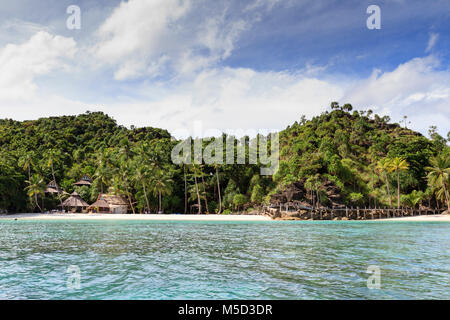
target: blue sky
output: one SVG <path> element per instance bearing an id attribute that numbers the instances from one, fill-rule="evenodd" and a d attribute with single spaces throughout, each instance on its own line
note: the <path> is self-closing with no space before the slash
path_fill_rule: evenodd
<path id="1" fill-rule="evenodd" d="M 450 129 L 450 1 L 387 0 L 383 1 L 338 1 L 252 0 L 248 1 L 162 0 L 99 1 L 87 0 L 17 0 L 13 2 L 2 0 L 0 7 L 0 118 L 33 119 L 44 116 L 70 114 L 101 110 L 114 117 L 119 124 L 162 127 L 180 136 L 192 132 L 195 123 L 200 123 L 205 131 L 282 129 L 304 115 L 310 118 L 325 110 L 331 101 L 348 102 L 358 109 L 372 109 L 397 121 L 407 114 L 410 127 L 426 134 L 430 125 L 437 125 L 440 133 L 445 136 Z M 71 30 L 66 27 L 66 8 L 76 4 L 81 10 L 81 30 Z M 368 30 L 366 8 L 373 3 L 381 8 L 381 30 Z"/>

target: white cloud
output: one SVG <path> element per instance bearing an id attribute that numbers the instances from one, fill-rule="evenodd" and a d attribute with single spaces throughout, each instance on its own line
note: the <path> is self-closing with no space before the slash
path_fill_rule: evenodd
<path id="1" fill-rule="evenodd" d="M 439 34 L 435 33 L 431 33 L 430 36 L 427 46 L 427 47 L 425 51 L 427 53 L 431 51 L 437 42 L 438 38 L 439 38 Z"/>
<path id="2" fill-rule="evenodd" d="M 422 58 L 416 58 L 400 65 L 392 71 L 383 73 L 376 69 L 368 79 L 359 81 L 347 91 L 342 100 L 351 103 L 355 106 L 366 109 L 385 110 L 394 120 L 399 121 L 403 115 L 408 115 L 413 127 L 425 133 L 430 125 L 436 124 L 443 134 L 450 130 L 450 89 L 448 85 L 450 81 L 450 70 L 439 70 L 440 63 L 438 59 L 432 55 Z"/>
<path id="3" fill-rule="evenodd" d="M 256 6 L 254 13 L 247 13 L 245 17 L 234 16 L 229 13 L 228 3 L 219 3 L 211 7 L 201 6 L 202 2 L 193 0 L 131 0 L 120 4 L 101 26 L 97 32 L 98 43 L 91 49 L 100 64 L 105 64 L 115 68 L 115 80 L 124 80 L 142 77 L 155 77 L 162 74 L 166 77 L 191 75 L 206 68 L 215 67 L 216 63 L 229 57 L 235 48 L 235 44 L 242 33 L 249 29 L 252 24 L 259 19 Z"/>
<path id="4" fill-rule="evenodd" d="M 44 31 L 39 31 L 27 41 L 21 44 L 9 44 L 0 49 L 0 101 L 11 100 L 24 100 L 34 95 L 37 87 L 34 80 L 38 76 L 47 74 L 53 71 L 70 68 L 65 59 L 74 57 L 77 50 L 75 40 L 59 36 L 54 36 Z"/>
<path id="5" fill-rule="evenodd" d="M 216 68 L 201 72 L 190 81 L 186 81 L 171 89 L 152 90 L 149 94 L 154 99 L 148 102 L 136 101 L 132 103 L 119 103 L 107 110 L 116 117 L 120 123 L 133 124 L 140 126 L 150 125 L 166 128 L 172 131 L 183 129 L 191 130 L 195 121 L 201 121 L 205 130 L 210 129 L 224 130 L 231 129 L 281 129 L 299 119 L 303 113 L 310 118 L 325 109 L 331 101 L 342 96 L 344 92 L 338 85 L 314 78 L 305 77 L 299 74 L 291 74 L 283 72 L 259 72 L 249 69 Z M 126 107 L 127 113 L 122 112 Z"/>

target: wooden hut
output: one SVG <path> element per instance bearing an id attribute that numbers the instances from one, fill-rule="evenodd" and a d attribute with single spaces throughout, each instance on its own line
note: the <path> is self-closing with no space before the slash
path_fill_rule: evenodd
<path id="1" fill-rule="evenodd" d="M 78 186 L 86 186 L 90 187 L 92 185 L 93 181 L 88 175 L 84 175 L 80 180 L 73 184 L 73 185 Z"/>
<path id="2" fill-rule="evenodd" d="M 87 203 L 82 199 L 81 198 L 77 192 L 73 192 L 70 196 L 70 197 L 65 200 L 62 204 L 62 209 L 66 209 L 71 212 L 81 212 L 86 211 L 86 210 L 89 206 L 89 204 Z"/>
<path id="3" fill-rule="evenodd" d="M 128 203 L 123 197 L 115 195 L 109 194 L 100 194 L 98 197 L 96 202 L 89 206 L 89 211 L 92 212 L 107 213 L 120 214 L 124 214 L 128 213 Z"/>
<path id="4" fill-rule="evenodd" d="M 110 206 L 106 200 L 99 195 L 96 201 L 88 207 L 88 211 L 90 212 L 101 213 L 110 213 Z"/>

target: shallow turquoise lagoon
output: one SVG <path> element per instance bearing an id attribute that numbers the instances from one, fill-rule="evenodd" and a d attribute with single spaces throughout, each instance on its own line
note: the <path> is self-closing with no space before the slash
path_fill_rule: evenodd
<path id="1" fill-rule="evenodd" d="M 430 299 L 450 299 L 450 223 L 414 222 L 340 222 L 334 221 L 286 222 L 177 222 L 123 221 L 19 221 L 0 221 L 0 299 Z M 380 270 L 380 289 L 367 289 L 367 279 L 372 275 L 366 272 L 369 266 L 377 266 Z"/>

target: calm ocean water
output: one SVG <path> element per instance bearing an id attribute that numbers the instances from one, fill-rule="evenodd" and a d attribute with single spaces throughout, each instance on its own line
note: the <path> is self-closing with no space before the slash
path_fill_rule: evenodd
<path id="1" fill-rule="evenodd" d="M 242 222 L 236 223 L 218 222 L 72 221 L 67 222 L 53 221 L 28 222 L 20 221 L 0 221 L 0 299 L 429 299 L 450 299 L 450 223 L 398 222 Z M 381 269 L 381 289 L 367 289 L 367 269 L 372 264 Z M 79 267 L 80 289 L 74 288 L 76 278 Z"/>

